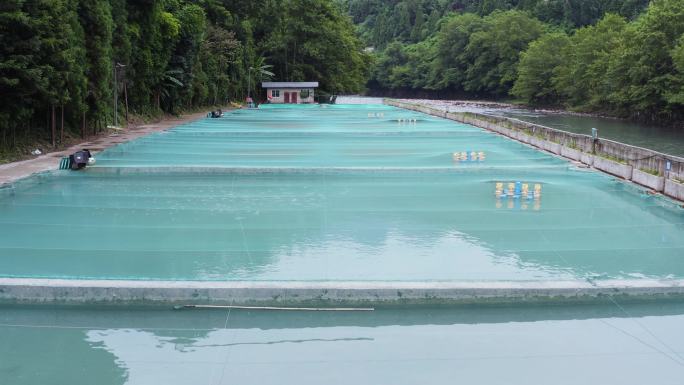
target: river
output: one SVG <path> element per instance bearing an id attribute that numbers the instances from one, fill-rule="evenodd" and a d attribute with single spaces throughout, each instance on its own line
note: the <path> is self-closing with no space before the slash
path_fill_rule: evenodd
<path id="1" fill-rule="evenodd" d="M 657 151 L 671 155 L 684 157 L 684 130 L 632 122 L 627 120 L 592 116 L 561 112 L 543 111 L 520 108 L 493 102 L 432 100 L 418 99 L 402 99 L 406 102 L 424 104 L 440 109 L 452 112 L 472 112 L 509 117 L 567 131 L 584 134 L 591 135 L 591 128 L 597 128 L 600 137 Z"/>
<path id="2" fill-rule="evenodd" d="M 684 156 L 684 130 L 638 123 L 625 120 L 564 113 L 540 112 L 521 109 L 499 108 L 484 111 L 490 114 L 511 117 L 537 124 L 572 132 L 591 135 L 591 127 L 597 128 L 600 137 L 649 149 L 676 156 Z"/>

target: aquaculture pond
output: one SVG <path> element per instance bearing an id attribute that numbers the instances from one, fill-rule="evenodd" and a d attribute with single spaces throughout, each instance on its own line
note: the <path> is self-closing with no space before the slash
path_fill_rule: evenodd
<path id="1" fill-rule="evenodd" d="M 97 156 L 97 165 L 78 172 L 63 171 L 37 175 L 0 189 L 0 277 L 22 277 L 179 280 L 430 281 L 567 280 L 684 278 L 684 210 L 672 201 L 647 194 L 636 187 L 475 127 L 383 105 L 265 106 L 259 109 L 233 111 L 218 119 L 206 118 L 108 149 Z"/>

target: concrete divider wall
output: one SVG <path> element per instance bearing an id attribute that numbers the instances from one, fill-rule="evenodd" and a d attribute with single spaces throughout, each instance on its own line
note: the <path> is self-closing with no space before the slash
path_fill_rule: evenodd
<path id="1" fill-rule="evenodd" d="M 581 163 L 585 164 L 589 166 L 593 166 L 594 162 L 595 156 L 589 153 L 583 152 L 581 152 L 581 160 L 580 158 Z"/>
<path id="2" fill-rule="evenodd" d="M 561 155 L 567 158 L 577 161 L 581 161 L 582 157 L 582 152 L 578 150 L 566 146 L 562 146 L 561 149 Z"/>
<path id="3" fill-rule="evenodd" d="M 651 150 L 606 139 L 595 139 L 588 135 L 572 133 L 511 118 L 493 116 L 469 112 L 449 112 L 424 105 L 389 99 L 385 99 L 385 104 L 449 119 L 483 128 L 531 145 L 541 149 L 587 165 L 608 173 L 653 189 L 675 199 L 684 200 L 684 183 L 678 183 L 677 180 L 684 180 L 684 158 L 661 153 Z M 670 168 L 665 167 L 669 164 Z"/>
<path id="4" fill-rule="evenodd" d="M 637 169 L 633 169 L 632 174 L 632 181 L 643 186 L 648 187 L 656 191 L 664 191 L 665 179 L 664 177 L 656 175 Z"/>
<path id="5" fill-rule="evenodd" d="M 165 281 L 89 280 L 0 278 L 0 304 L 11 303 L 118 304 L 122 305 L 141 304 L 196 304 L 273 306 L 330 305 L 353 305 L 414 304 L 419 305 L 481 303 L 558 302 L 591 302 L 600 297 L 615 296 L 624 299 L 684 299 L 684 282 L 677 280 L 607 280 L 590 283 L 582 280 L 572 281 L 531 281 L 393 282 L 389 281 L 373 282 L 354 281 L 348 282 L 265 281 L 261 282 L 236 281 Z"/>
<path id="6" fill-rule="evenodd" d="M 594 158 L 593 167 L 600 170 L 605 172 L 622 178 L 627 180 L 631 179 L 633 170 L 632 166 L 612 160 L 608 159 L 599 156 Z"/>
<path id="7" fill-rule="evenodd" d="M 552 153 L 559 155 L 561 152 L 561 144 L 559 143 L 554 142 L 546 140 L 544 140 L 541 147 L 546 150 Z"/>
<path id="8" fill-rule="evenodd" d="M 676 198 L 676 199 L 684 201 L 684 182 L 680 183 L 674 180 L 666 179 L 664 185 L 664 193 L 669 196 Z"/>

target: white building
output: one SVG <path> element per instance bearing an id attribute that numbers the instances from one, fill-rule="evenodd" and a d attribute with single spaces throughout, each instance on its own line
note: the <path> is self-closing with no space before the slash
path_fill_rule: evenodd
<path id="1" fill-rule="evenodd" d="M 288 104 L 314 103 L 314 89 L 318 87 L 318 82 L 262 82 L 262 88 L 267 88 L 267 97 L 270 103 L 279 104 L 287 103 Z"/>

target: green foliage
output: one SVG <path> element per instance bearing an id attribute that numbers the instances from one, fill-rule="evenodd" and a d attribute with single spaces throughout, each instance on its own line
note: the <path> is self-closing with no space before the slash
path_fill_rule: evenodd
<path id="1" fill-rule="evenodd" d="M 84 75 L 85 49 L 83 45 L 83 31 L 80 26 L 75 2 L 68 0 L 45 2 L 28 2 L 11 0 L 3 3 L 0 14 L 0 35 L 2 42 L 0 46 L 0 151 L 17 144 L 21 137 L 27 135 L 32 126 L 45 122 L 45 116 L 54 106 L 65 105 L 70 106 L 70 112 L 83 110 L 83 99 L 85 94 L 86 80 Z M 56 141 L 56 132 L 51 131 L 49 122 L 44 125 L 39 138 Z"/>
<path id="2" fill-rule="evenodd" d="M 474 14 L 469 13 L 465 13 L 448 18 L 437 35 L 437 49 L 436 60 L 434 64 L 436 76 L 433 82 L 437 88 L 443 89 L 453 87 L 460 88 L 466 77 L 466 72 L 470 63 L 465 53 L 470 41 L 470 36 L 485 29 L 485 24 L 482 18 Z"/>
<path id="3" fill-rule="evenodd" d="M 234 33 L 208 23 L 205 37 L 200 48 L 199 59 L 199 67 L 202 71 L 194 79 L 196 86 L 196 105 L 205 104 L 210 104 L 215 105 L 225 101 L 237 93 L 235 88 L 235 84 L 230 77 L 230 71 L 237 66 L 237 55 L 241 50 L 241 44 L 235 37 Z"/>
<path id="4" fill-rule="evenodd" d="M 485 16 L 497 11 L 519 10 L 524 11 L 541 21 L 568 29 L 594 24 L 607 13 L 614 13 L 630 19 L 636 18 L 648 4 L 649 0 L 457 0 L 453 1 L 445 0 L 336 0 L 349 12 L 365 43 L 378 49 L 383 49 L 394 40 L 407 44 L 418 42 L 435 33 L 444 20 L 439 18 L 448 17 L 453 13 L 463 14 L 470 13 L 480 16 Z"/>
<path id="5" fill-rule="evenodd" d="M 676 81 L 679 85 L 678 90 L 675 86 L 673 90 L 668 96 L 668 100 L 670 103 L 684 105 L 684 33 L 680 38 L 678 43 L 676 47 L 672 50 L 672 59 L 676 69 Z"/>
<path id="6" fill-rule="evenodd" d="M 207 27 L 205 14 L 202 8 L 194 4 L 188 4 L 177 9 L 175 17 L 169 19 L 169 25 L 178 23 L 177 34 L 178 38 L 167 66 L 166 76 L 164 84 L 163 94 L 167 95 L 165 99 L 165 109 L 173 112 L 184 107 L 195 105 L 195 93 L 204 93 L 202 85 L 192 82 L 196 76 L 204 77 L 200 70 L 197 66 L 199 62 L 199 50 L 202 44 Z M 176 82 L 170 81 L 170 79 L 176 80 Z"/>
<path id="7" fill-rule="evenodd" d="M 684 102 L 683 92 L 684 80 L 682 69 L 682 36 L 684 32 L 684 3 L 676 0 L 654 0 L 640 18 L 630 23 L 619 16 L 608 14 L 596 25 L 577 30 L 571 37 L 562 62 L 555 63 L 554 76 L 555 89 L 567 105 L 582 110 L 598 110 L 636 119 L 674 123 L 682 121 Z"/>
<path id="8" fill-rule="evenodd" d="M 343 9 L 347 10 L 355 23 L 359 26 L 359 32 L 367 45 L 382 48 L 394 40 L 405 42 L 419 42 L 436 31 L 440 18 L 447 13 L 449 3 L 444 0 L 340 0 Z"/>
<path id="9" fill-rule="evenodd" d="M 497 11 L 483 19 L 484 25 L 483 29 L 472 34 L 468 44 L 465 49 L 466 60 L 471 63 L 466 71 L 466 78 L 462 85 L 466 91 L 482 91 L 496 95 L 506 95 L 517 76 L 517 65 L 520 53 L 525 50 L 530 42 L 538 38 L 544 31 L 544 25 L 539 21 L 519 11 L 509 11 L 505 12 Z"/>
<path id="10" fill-rule="evenodd" d="M 677 97 L 682 85 L 681 73 L 675 67 L 672 56 L 684 32 L 684 3 L 680 0 L 653 0 L 645 14 L 630 26 L 629 33 L 613 55 L 609 70 L 610 81 L 616 87 L 608 98 L 617 110 L 629 115 L 644 117 L 648 119 L 670 119 L 682 116 L 682 106 Z"/>
<path id="11" fill-rule="evenodd" d="M 596 25 L 579 29 L 570 37 L 570 43 L 562 53 L 563 61 L 556 64 L 554 81 L 556 89 L 569 105 L 590 109 L 598 109 L 606 103 L 607 96 L 611 91 L 612 86 L 607 77 L 608 66 L 614 53 L 621 45 L 627 24 L 626 20 L 616 15 L 608 14 Z"/>
<path id="12" fill-rule="evenodd" d="M 256 90 L 260 88 L 259 84 L 263 81 L 270 80 L 275 75 L 272 71 L 273 65 L 266 63 L 266 59 L 262 56 L 255 59 L 252 65 L 248 70 L 248 76 L 250 76 L 251 83 L 249 82 L 251 89 L 249 94 L 256 94 Z"/>
<path id="13" fill-rule="evenodd" d="M 429 66 L 430 60 L 435 54 L 434 44 L 431 40 L 421 43 L 405 46 L 397 42 L 392 43 L 388 46 L 383 55 L 378 58 L 373 71 L 372 76 L 371 85 L 377 87 L 399 89 L 420 89 L 429 87 L 430 77 L 430 70 Z"/>
<path id="14" fill-rule="evenodd" d="M 251 73 L 253 90 L 259 89 L 258 82 L 276 74 L 279 80 L 314 80 L 320 82 L 324 92 L 361 91 L 365 82 L 371 58 L 364 52 L 350 20 L 336 4 L 329 0 L 257 0 L 248 2 L 232 0 L 59 0 L 44 1 L 4 0 L 0 8 L 0 153 L 17 146 L 17 137 L 56 141 L 63 112 L 66 131 L 81 134 L 84 121 L 88 134 L 114 122 L 114 95 L 118 97 L 119 119 L 126 110 L 149 116 L 166 112 L 177 113 L 185 109 L 244 98 Z"/>
<path id="15" fill-rule="evenodd" d="M 534 40 L 543 33 L 545 26 L 537 20 L 519 11 L 497 11 L 483 18 L 473 14 L 467 14 L 451 16 L 443 22 L 440 31 L 430 38 L 420 43 L 406 45 L 396 42 L 389 44 L 385 50 L 378 55 L 369 86 L 387 89 L 425 89 L 438 90 L 453 89 L 485 94 L 505 95 L 517 77 L 517 64 L 520 53 Z"/>
<path id="16" fill-rule="evenodd" d="M 112 94 L 113 75 L 112 58 L 112 36 L 113 24 L 111 10 L 108 0 L 81 0 L 78 11 L 81 26 L 87 39 L 84 39 L 86 56 L 85 76 L 88 80 L 87 97 L 88 115 L 91 120 L 97 120 L 107 117 L 110 113 Z"/>
<path id="17" fill-rule="evenodd" d="M 280 80 L 301 81 L 318 80 L 322 89 L 334 92 L 359 92 L 365 84 L 368 60 L 363 53 L 361 43 L 356 37 L 350 20 L 331 1 L 321 0 L 286 0 L 281 3 L 281 11 L 273 21 L 273 31 L 263 43 L 263 51 L 275 68 L 274 72 Z"/>
<path id="18" fill-rule="evenodd" d="M 571 41 L 564 32 L 547 33 L 537 40 L 530 44 L 529 48 L 522 54 L 518 70 L 518 77 L 511 91 L 514 95 L 530 103 L 541 103 L 548 104 L 557 102 L 559 98 L 554 82 L 554 70 L 567 62 L 568 47 Z"/>
<path id="19" fill-rule="evenodd" d="M 374 93 L 396 92 L 407 95 L 431 92 L 438 96 L 455 95 L 470 97 L 504 97 L 512 95 L 532 104 L 555 104 L 582 111 L 593 111 L 636 119 L 682 125 L 684 117 L 684 3 L 680 0 L 552 0 L 462 0 L 451 2 L 409 0 L 375 1 L 348 0 L 342 2 L 348 9 L 367 43 L 381 48 L 374 53 L 375 60 L 367 86 Z M 403 30 L 410 31 L 418 23 L 434 25 L 434 29 L 422 29 L 428 34 L 400 33 L 383 24 L 389 16 L 392 25 L 404 25 Z M 423 17 L 414 17 L 420 9 L 425 14 L 444 15 L 427 23 Z"/>

